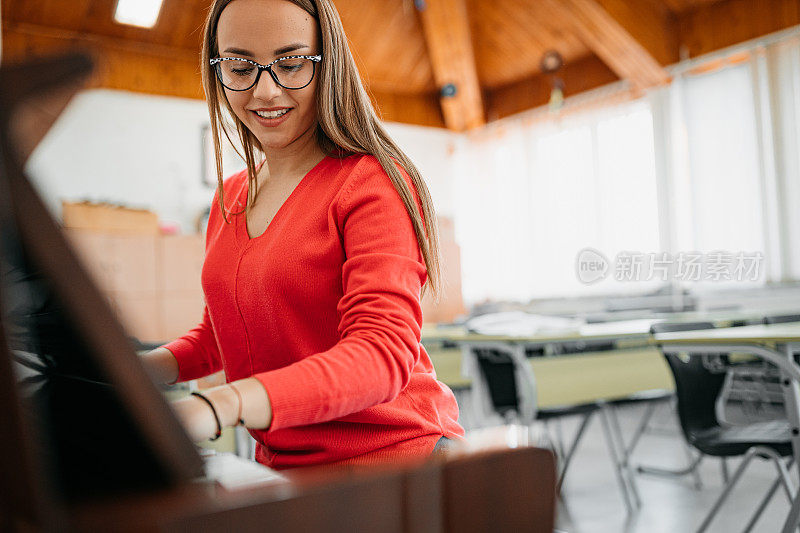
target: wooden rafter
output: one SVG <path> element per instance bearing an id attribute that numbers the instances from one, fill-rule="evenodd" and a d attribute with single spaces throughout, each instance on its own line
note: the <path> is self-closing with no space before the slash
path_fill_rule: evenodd
<path id="1" fill-rule="evenodd" d="M 2 22 L 3 60 L 16 61 L 36 55 L 49 55 L 67 50 L 81 49 L 93 54 L 97 62 L 94 74 L 86 87 L 98 87 L 198 99 L 203 98 L 197 55 L 191 51 L 156 45 L 50 28 L 27 24 L 15 24 Z"/>
<path id="2" fill-rule="evenodd" d="M 552 89 L 552 81 L 551 76 L 544 74 L 537 74 L 533 76 L 505 86 L 486 91 L 486 102 L 487 114 L 490 121 L 518 113 L 547 104 L 550 98 Z M 559 76 L 564 83 L 564 95 L 568 97 L 589 90 L 618 81 L 618 77 L 611 71 L 607 65 L 593 54 L 587 57 L 568 63 L 559 71 Z"/>
<path id="3" fill-rule="evenodd" d="M 679 33 L 680 41 L 688 53 L 689 57 L 694 57 L 800 24 L 800 0 L 771 0 L 763 5 L 749 0 L 727 0 L 719 2 L 705 2 L 678 17 Z"/>
<path id="4" fill-rule="evenodd" d="M 471 39 L 469 22 L 465 0 L 427 0 L 420 12 L 420 16 L 436 83 L 439 89 L 451 83 L 457 88 L 454 96 L 441 96 L 441 104 L 446 126 L 451 130 L 462 131 L 481 126 L 485 123 L 481 91 L 478 79 Z"/>
<path id="5" fill-rule="evenodd" d="M 93 53 L 97 62 L 95 72 L 87 87 L 123 90 L 145 93 L 196 99 L 203 98 L 197 55 L 195 51 L 107 37 L 28 24 L 22 24 L 3 21 L 2 26 L 4 61 L 14 62 L 36 55 L 49 55 L 78 48 Z M 382 117 L 386 120 L 441 128 L 445 127 L 437 97 L 433 93 L 407 94 L 399 92 L 385 92 L 371 87 L 369 92 Z"/>
<path id="6" fill-rule="evenodd" d="M 659 1 L 645 0 L 632 1 L 628 0 L 595 0 L 599 5 L 627 32 L 661 65 L 669 65 L 679 61 L 679 45 L 677 35 L 677 17 L 668 7 Z"/>
<path id="7" fill-rule="evenodd" d="M 598 0 L 539 0 L 548 7 L 552 15 L 561 18 L 566 26 L 577 34 L 581 40 L 621 78 L 629 80 L 633 86 L 640 89 L 668 83 L 670 78 L 667 72 L 653 55 L 616 19 L 604 8 Z M 619 0 L 602 0 L 611 5 L 619 4 Z"/>

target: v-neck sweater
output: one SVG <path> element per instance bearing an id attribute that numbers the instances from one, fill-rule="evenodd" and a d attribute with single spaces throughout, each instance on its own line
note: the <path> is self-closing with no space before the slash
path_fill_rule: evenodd
<path id="1" fill-rule="evenodd" d="M 328 155 L 303 177 L 260 236 L 250 238 L 243 209 L 247 198 L 247 170 L 225 179 L 223 198 L 230 223 L 225 223 L 215 196 L 208 223 L 205 258 L 201 278 L 206 303 L 201 323 L 182 337 L 165 345 L 177 358 L 180 381 L 195 379 L 224 369 L 227 382 L 253 376 L 263 384 L 271 403 L 273 418 L 267 430 L 248 430 L 257 442 L 256 460 L 276 469 L 334 463 L 365 464 L 428 455 L 442 435 L 455 440 L 463 436 L 454 395 L 448 387 L 438 381 L 430 359 L 420 341 L 422 318 L 420 295 L 427 273 L 410 217 L 393 183 L 373 155 Z M 413 192 L 414 188 L 406 171 L 397 165 Z"/>

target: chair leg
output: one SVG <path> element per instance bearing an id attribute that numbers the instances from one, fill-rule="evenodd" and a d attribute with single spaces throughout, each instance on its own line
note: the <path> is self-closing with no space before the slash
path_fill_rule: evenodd
<path id="1" fill-rule="evenodd" d="M 698 467 L 705 455 L 700 454 L 695 458 L 691 458 L 691 449 L 683 442 L 683 448 L 686 453 L 687 458 L 690 462 L 689 465 L 681 469 L 671 469 L 641 465 L 637 466 L 637 472 L 647 474 L 668 477 L 681 477 L 687 475 L 692 474 L 694 478 L 694 485 L 697 490 L 702 489 L 702 481 L 699 475 Z"/>
<path id="2" fill-rule="evenodd" d="M 755 447 L 748 450 L 743 459 L 742 462 L 733 475 L 730 481 L 726 486 L 696 532 L 701 533 L 706 530 L 738 481 L 746 468 L 759 451 L 759 448 Z"/>
<path id="3" fill-rule="evenodd" d="M 634 472 L 630 464 L 630 456 L 636 444 L 637 438 L 632 439 L 630 444 L 626 449 L 624 438 L 616 408 L 605 404 L 603 406 L 611 423 L 611 427 L 614 431 L 618 440 L 618 448 L 620 455 L 620 465 L 623 470 L 636 503 L 637 508 L 641 508 L 641 500 L 635 478 Z M 645 414 L 643 418 L 647 419 L 649 415 Z M 645 427 L 647 423 L 645 420 Z"/>
<path id="4" fill-rule="evenodd" d="M 727 462 L 726 458 L 722 457 L 721 459 L 720 457 L 720 464 L 723 481 L 726 485 L 729 481 L 729 471 Z"/>
<path id="5" fill-rule="evenodd" d="M 583 418 L 569 449 L 563 457 L 563 461 L 556 488 L 557 493 L 560 493 L 564 478 L 570 463 L 573 457 L 578 445 L 581 440 L 590 421 L 593 413 L 589 411 Z"/>
<path id="6" fill-rule="evenodd" d="M 683 441 L 683 449 L 687 459 L 688 466 L 680 469 L 674 469 L 664 468 L 646 465 L 638 465 L 635 470 L 639 473 L 668 477 L 680 477 L 691 474 L 694 479 L 694 485 L 697 490 L 702 489 L 702 481 L 698 467 L 704 455 L 693 457 L 691 449 L 687 443 Z M 631 454 L 641 436 L 639 429 L 643 433 L 646 429 L 657 405 L 654 401 L 647 407 L 652 407 L 645 414 L 646 420 L 644 424 L 641 424 L 634 436 L 626 451 L 628 458 Z M 673 420 L 677 419 L 677 402 L 674 397 L 669 403 L 670 407 L 670 413 Z M 673 435 L 670 431 L 669 436 Z"/>
<path id="7" fill-rule="evenodd" d="M 786 464 L 782 468 L 776 465 L 779 471 L 779 475 L 770 487 L 768 491 L 762 499 L 758 507 L 754 513 L 742 533 L 750 533 L 757 522 L 779 486 L 783 484 L 785 489 L 787 488 L 786 479 L 784 478 L 782 470 L 786 470 L 787 475 L 788 477 L 788 470 L 793 465 L 794 460 L 790 458 Z M 792 501 L 792 497 L 789 497 L 790 504 Z M 788 488 L 792 488 L 790 484 Z"/>
<path id="8" fill-rule="evenodd" d="M 556 442 L 557 450 L 558 455 L 562 458 L 566 457 L 566 452 L 564 446 L 564 440 L 562 426 L 560 420 L 556 420 L 556 432 L 554 440 Z M 546 425 L 548 429 L 548 432 L 550 432 L 550 425 L 549 421 Z"/>
<path id="9" fill-rule="evenodd" d="M 647 403 L 645 410 L 638 424 L 631 437 L 630 443 L 624 449 L 624 456 L 627 461 L 632 454 L 642 436 L 646 431 L 653 416 L 657 405 L 656 401 L 652 401 Z M 614 422 L 618 429 L 619 427 L 618 418 L 616 414 L 616 408 L 612 408 Z M 620 440 L 622 435 L 620 431 Z M 620 441 L 624 443 L 621 439 Z"/>
<path id="10" fill-rule="evenodd" d="M 694 486 L 696 490 L 701 490 L 703 486 L 702 480 L 700 476 L 699 465 L 704 455 L 698 451 L 698 458 L 693 462 L 693 466 L 691 468 L 691 473 L 694 480 Z M 683 448 L 688 461 L 692 462 L 692 449 L 688 443 L 684 439 L 683 444 Z"/>
<path id="11" fill-rule="evenodd" d="M 797 489 L 795 488 L 788 470 L 791 466 L 792 461 L 785 465 L 780 458 L 775 461 L 776 466 L 779 471 L 782 482 L 790 504 L 797 494 Z"/>
<path id="12" fill-rule="evenodd" d="M 629 475 L 629 471 L 627 466 L 623 462 L 619 455 L 620 448 L 616 442 L 607 410 L 608 406 L 604 404 L 600 409 L 601 420 L 607 444 L 613 463 L 624 501 L 629 513 L 634 513 L 641 505 L 641 501 L 632 475 Z"/>
<path id="13" fill-rule="evenodd" d="M 781 478 L 776 478 L 766 494 L 762 499 L 758 507 L 754 513 L 742 533 L 750 533 L 768 504 L 771 500 L 776 490 L 781 484 Z"/>

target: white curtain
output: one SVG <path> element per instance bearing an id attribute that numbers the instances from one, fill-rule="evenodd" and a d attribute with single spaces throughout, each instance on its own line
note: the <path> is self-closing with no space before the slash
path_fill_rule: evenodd
<path id="1" fill-rule="evenodd" d="M 691 190 L 691 202 L 683 204 L 684 209 L 677 214 L 692 219 L 693 235 L 677 243 L 678 250 L 708 253 L 718 249 L 733 252 L 764 252 L 764 237 L 762 201 L 759 177 L 758 145 L 750 65 L 746 63 L 688 79 L 685 83 L 684 117 L 687 133 Z"/>
<path id="2" fill-rule="evenodd" d="M 590 247 L 603 253 L 611 262 L 619 251 L 655 252 L 658 247 L 658 235 L 652 121 L 647 103 L 638 102 L 602 112 L 534 127 L 519 125 L 507 129 L 493 138 L 465 141 L 459 149 L 461 166 L 457 176 L 456 229 L 462 252 L 462 280 L 465 302 L 474 303 L 489 299 L 527 301 L 532 298 L 605 292 L 636 291 L 652 286 L 653 282 L 616 282 L 611 271 L 608 278 L 592 286 L 581 283 L 576 274 L 576 261 L 580 250 Z"/>
<path id="3" fill-rule="evenodd" d="M 782 274 L 784 279 L 800 280 L 800 37 L 796 37 L 773 46 L 768 51 L 768 72 L 771 95 L 775 153 L 778 182 L 777 186 L 780 236 L 782 255 Z"/>
<path id="4" fill-rule="evenodd" d="M 527 126 L 522 119 L 506 121 L 492 133 L 464 138 L 457 152 L 456 236 L 462 251 L 462 281 L 466 304 L 488 300 L 527 301 L 532 298 L 650 291 L 670 279 L 697 288 L 743 288 L 800 278 L 800 36 L 795 35 L 776 42 L 754 44 L 743 56 L 740 49 L 727 66 L 699 74 L 677 74 L 675 83 L 644 100 Z M 576 271 L 577 254 L 587 246 L 603 254 L 613 268 L 606 278 L 594 284 L 580 283 Z M 636 280 L 622 279 L 613 270 L 618 253 L 639 254 L 645 274 Z M 700 256 L 702 271 L 697 281 L 675 275 L 681 256 Z M 671 262 L 672 272 L 665 277 L 650 274 L 655 257 Z M 726 273 L 735 274 L 737 268 L 747 268 L 745 274 L 726 280 Z"/>

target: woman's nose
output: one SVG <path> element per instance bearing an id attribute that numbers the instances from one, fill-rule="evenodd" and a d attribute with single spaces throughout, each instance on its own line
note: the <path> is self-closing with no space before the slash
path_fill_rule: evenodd
<path id="1" fill-rule="evenodd" d="M 254 89 L 253 95 L 264 100 L 270 100 L 281 94 L 282 90 L 282 87 L 278 85 L 267 70 L 262 71 L 259 79 Z"/>

